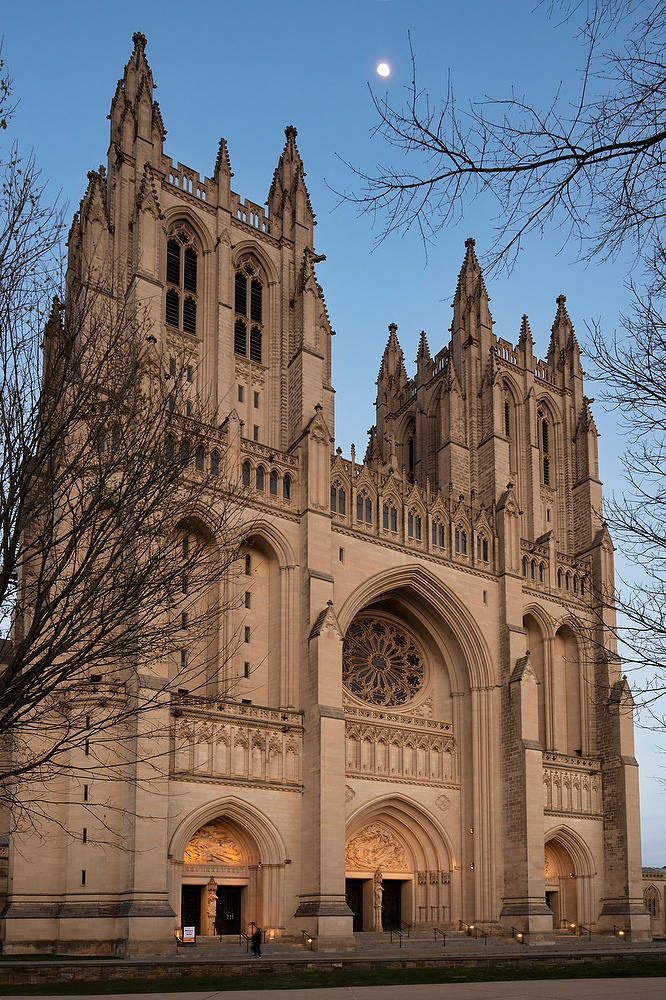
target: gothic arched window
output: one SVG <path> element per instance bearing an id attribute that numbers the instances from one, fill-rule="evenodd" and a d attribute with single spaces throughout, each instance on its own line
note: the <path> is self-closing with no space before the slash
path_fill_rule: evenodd
<path id="1" fill-rule="evenodd" d="M 417 540 L 420 540 L 422 536 L 422 525 L 421 516 L 414 511 L 410 511 L 408 514 L 408 537 L 413 537 Z"/>
<path id="2" fill-rule="evenodd" d="M 336 481 L 331 487 L 330 504 L 331 511 L 339 513 L 341 515 L 345 515 L 346 511 L 346 496 L 344 488 Z"/>
<path id="3" fill-rule="evenodd" d="M 210 471 L 213 476 L 219 476 L 219 452 L 216 450 L 212 450 L 210 458 Z"/>
<path id="4" fill-rule="evenodd" d="M 285 475 L 283 481 L 283 498 L 287 500 L 291 500 L 291 478 L 289 475 Z"/>
<path id="5" fill-rule="evenodd" d="M 393 532 L 397 532 L 397 511 L 396 507 L 390 504 L 383 504 L 383 528 L 386 530 L 390 530 Z"/>
<path id="6" fill-rule="evenodd" d="M 251 467 L 249 461 L 244 461 L 242 468 L 242 486 L 250 486 L 251 476 Z"/>
<path id="7" fill-rule="evenodd" d="M 236 318 L 234 328 L 234 350 L 236 354 L 245 356 L 258 363 L 263 363 L 263 286 L 256 266 L 247 260 L 235 273 L 234 290 L 234 310 Z"/>
<path id="8" fill-rule="evenodd" d="M 653 884 L 644 890 L 644 899 L 647 910 L 652 918 L 657 918 L 659 915 L 659 893 L 657 889 Z"/>
<path id="9" fill-rule="evenodd" d="M 365 493 L 358 493 L 356 501 L 356 513 L 358 521 L 364 521 L 371 525 L 373 518 L 372 503 L 372 499 L 368 497 Z"/>
<path id="10" fill-rule="evenodd" d="M 551 486 L 552 482 L 551 454 L 552 450 L 551 432 L 550 423 L 543 411 L 539 410 L 537 415 L 538 421 L 537 431 L 540 456 L 541 474 L 541 480 L 544 485 Z"/>
<path id="11" fill-rule="evenodd" d="M 165 321 L 167 325 L 175 327 L 191 334 L 197 334 L 197 295 L 198 273 L 198 255 L 190 236 L 186 230 L 181 229 L 171 235 L 167 241 L 166 264 L 166 274 Z"/>
<path id="12" fill-rule="evenodd" d="M 269 481 L 269 494 L 277 496 L 278 488 L 278 474 L 276 470 L 272 470 L 270 474 Z"/>

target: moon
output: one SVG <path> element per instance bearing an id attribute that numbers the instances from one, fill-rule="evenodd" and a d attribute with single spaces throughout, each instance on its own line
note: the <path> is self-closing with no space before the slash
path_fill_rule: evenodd
<path id="1" fill-rule="evenodd" d="M 378 75 L 385 78 L 389 76 L 391 71 L 390 65 L 385 62 L 381 62 L 376 66 L 376 71 Z"/>

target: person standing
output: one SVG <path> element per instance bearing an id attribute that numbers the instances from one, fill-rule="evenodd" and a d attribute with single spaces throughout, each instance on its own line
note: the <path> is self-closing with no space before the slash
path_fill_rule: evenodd
<path id="1" fill-rule="evenodd" d="M 260 928 L 256 928 L 255 932 L 253 934 L 251 939 L 252 947 L 252 953 L 257 957 L 261 957 L 261 944 L 262 932 Z"/>

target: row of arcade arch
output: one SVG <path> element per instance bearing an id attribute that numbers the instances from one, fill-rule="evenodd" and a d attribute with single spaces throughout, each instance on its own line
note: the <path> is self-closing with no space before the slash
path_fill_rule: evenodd
<path id="1" fill-rule="evenodd" d="M 254 924 L 264 930 L 268 938 L 279 938 L 289 924 L 297 903 L 286 895 L 285 871 L 292 863 L 283 839 L 273 822 L 253 805 L 232 797 L 204 805 L 181 821 L 170 840 L 170 893 L 178 928 L 192 927 L 199 936 L 246 933 Z M 348 821 L 346 836 L 346 898 L 353 915 L 355 932 L 400 929 L 401 923 L 425 927 L 456 927 L 458 919 L 476 920 L 469 903 L 462 898 L 459 858 L 447 829 L 420 805 L 403 795 L 386 795 L 357 810 Z M 553 913 L 553 928 L 582 924 L 589 927 L 595 920 L 594 878 L 596 870 L 592 853 L 581 837 L 563 824 L 546 833 L 544 852 L 544 898 Z"/>

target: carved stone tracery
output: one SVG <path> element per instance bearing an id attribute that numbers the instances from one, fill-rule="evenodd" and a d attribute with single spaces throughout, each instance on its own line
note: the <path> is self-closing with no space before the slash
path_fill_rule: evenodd
<path id="1" fill-rule="evenodd" d="M 343 683 L 353 695 L 371 704 L 387 707 L 400 706 L 412 700 L 420 691 L 424 682 L 424 656 L 416 640 L 405 627 L 388 619 L 374 615 L 357 617 L 347 631 L 343 646 Z"/>

